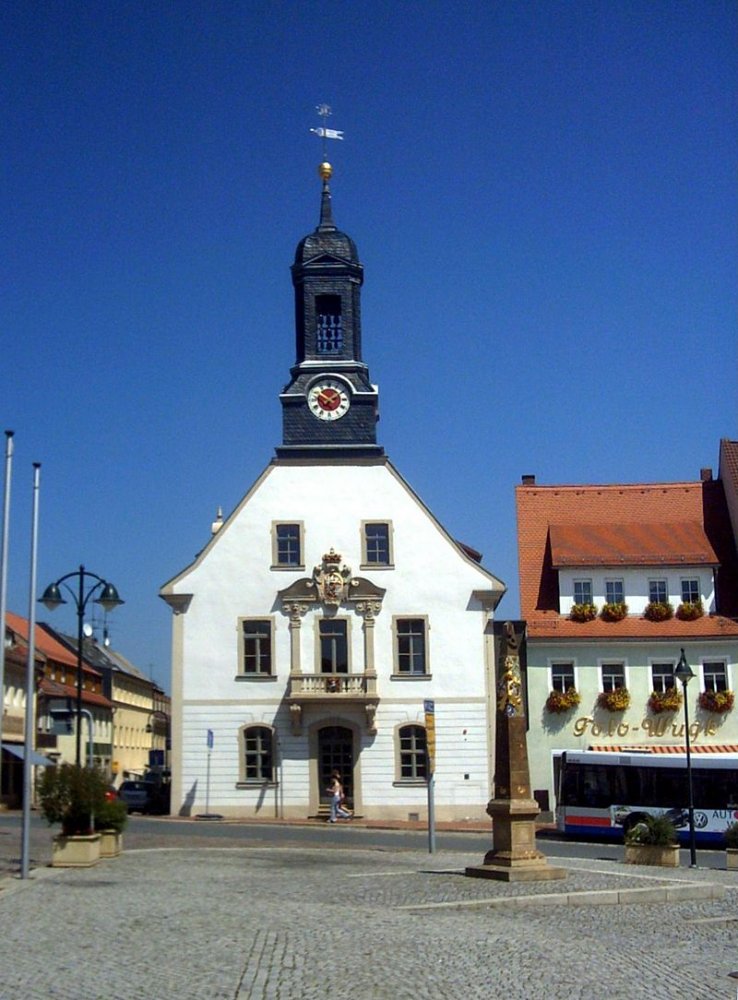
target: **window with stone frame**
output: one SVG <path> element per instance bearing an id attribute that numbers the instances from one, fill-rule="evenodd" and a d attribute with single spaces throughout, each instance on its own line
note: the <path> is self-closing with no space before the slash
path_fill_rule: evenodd
<path id="1" fill-rule="evenodd" d="M 272 675 L 273 661 L 273 622 L 269 619 L 256 619 L 246 618 L 241 620 L 241 673 L 246 675 L 267 676 Z"/>
<path id="2" fill-rule="evenodd" d="M 324 674 L 345 674 L 349 672 L 348 630 L 348 622 L 344 619 L 325 618 L 319 620 L 320 672 Z"/>
<path id="3" fill-rule="evenodd" d="M 658 579 L 650 579 L 648 583 L 649 587 L 649 603 L 664 603 L 668 602 L 668 587 L 666 579 L 656 578 Z"/>
<path id="4" fill-rule="evenodd" d="M 622 579 L 607 579 L 605 582 L 605 601 L 609 604 L 619 604 L 624 603 L 624 583 Z"/>
<path id="5" fill-rule="evenodd" d="M 625 666 L 623 662 L 605 662 L 601 666 L 602 692 L 608 692 L 625 687 Z"/>
<path id="6" fill-rule="evenodd" d="M 674 672 L 675 667 L 673 662 L 665 662 L 652 662 L 651 669 L 652 690 L 659 693 L 662 693 L 671 688 L 676 687 Z"/>
<path id="7" fill-rule="evenodd" d="M 704 691 L 710 691 L 719 692 L 728 690 L 728 677 L 727 664 L 723 661 L 704 661 L 702 665 Z"/>
<path id="8" fill-rule="evenodd" d="M 254 725 L 242 728 L 242 780 L 246 782 L 261 783 L 274 781 L 273 736 L 272 728 L 265 726 Z"/>
<path id="9" fill-rule="evenodd" d="M 408 725 L 400 727 L 398 732 L 399 750 L 399 772 L 398 777 L 400 781 L 425 781 L 427 776 L 427 748 L 426 731 L 424 727 L 419 725 Z"/>
<path id="10" fill-rule="evenodd" d="M 591 604 L 593 600 L 593 591 L 591 579 L 575 579 L 573 584 L 574 590 L 574 604 Z"/>
<path id="11" fill-rule="evenodd" d="M 394 619 L 395 643 L 395 673 L 404 676 L 423 676 L 428 673 L 427 650 L 427 620 L 421 617 L 413 618 L 398 617 Z"/>
<path id="12" fill-rule="evenodd" d="M 574 663 L 570 661 L 551 663 L 551 689 L 563 693 L 575 687 L 575 678 Z"/>
<path id="13" fill-rule="evenodd" d="M 303 564 L 302 524 L 298 522 L 278 522 L 273 524 L 273 566 L 280 568 L 300 568 Z"/>
<path id="14" fill-rule="evenodd" d="M 698 578 L 684 578 L 681 580 L 682 602 L 687 603 L 696 603 L 701 599 L 700 590 L 700 583 Z"/>
<path id="15" fill-rule="evenodd" d="M 389 522 L 375 521 L 368 521 L 363 523 L 363 554 L 362 564 L 368 566 L 388 566 L 392 563 L 390 526 Z"/>

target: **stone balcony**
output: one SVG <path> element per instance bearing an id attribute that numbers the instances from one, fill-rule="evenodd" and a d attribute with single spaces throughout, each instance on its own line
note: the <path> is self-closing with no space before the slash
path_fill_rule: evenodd
<path id="1" fill-rule="evenodd" d="M 375 714 L 379 699 L 376 690 L 377 679 L 375 674 L 362 673 L 350 674 L 313 674 L 293 673 L 290 678 L 288 701 L 290 708 L 293 730 L 297 734 L 301 733 L 303 709 L 310 706 L 358 706 L 364 709 L 366 714 L 368 733 L 375 733 Z"/>

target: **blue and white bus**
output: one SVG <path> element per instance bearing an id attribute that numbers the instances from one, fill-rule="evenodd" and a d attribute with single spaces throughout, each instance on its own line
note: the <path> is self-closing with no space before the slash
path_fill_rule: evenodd
<path id="1" fill-rule="evenodd" d="M 668 813 L 682 841 L 689 840 L 686 753 L 676 753 L 568 751 L 561 754 L 556 814 L 558 830 L 567 834 L 600 838 L 622 838 L 625 832 L 647 814 L 657 815 Z M 692 754 L 691 763 L 696 842 L 721 844 L 726 825 L 738 819 L 738 756 L 734 754 L 700 754 Z"/>

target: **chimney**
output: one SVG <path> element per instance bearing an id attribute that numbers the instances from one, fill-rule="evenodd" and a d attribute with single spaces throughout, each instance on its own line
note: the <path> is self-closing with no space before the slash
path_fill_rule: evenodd
<path id="1" fill-rule="evenodd" d="M 713 477 L 713 473 L 711 468 L 707 467 L 700 469 L 700 478 L 702 482 L 708 482 L 712 481 Z"/>
<path id="2" fill-rule="evenodd" d="M 534 486 L 536 483 L 536 478 L 534 474 L 522 474 L 522 486 Z"/>
<path id="3" fill-rule="evenodd" d="M 212 523 L 211 528 L 211 534 L 214 535 L 218 532 L 223 525 L 223 517 L 222 508 L 218 507 L 216 518 Z"/>

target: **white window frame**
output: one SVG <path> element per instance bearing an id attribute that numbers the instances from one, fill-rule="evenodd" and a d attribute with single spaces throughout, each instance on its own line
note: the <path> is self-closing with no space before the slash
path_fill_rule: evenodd
<path id="1" fill-rule="evenodd" d="M 297 520 L 282 519 L 277 521 L 273 521 L 271 527 L 272 555 L 272 562 L 271 569 L 278 571 L 297 571 L 304 570 L 305 566 L 305 537 L 304 522 Z M 297 527 L 300 552 L 299 553 L 299 563 L 293 563 L 281 562 L 279 559 L 279 551 L 278 528 L 288 526 L 293 526 Z"/>
<path id="2" fill-rule="evenodd" d="M 623 669 L 623 683 L 622 687 L 629 690 L 628 666 L 626 660 L 607 657 L 598 660 L 599 679 L 600 691 L 605 692 L 613 690 L 615 688 L 605 688 L 604 681 L 604 669 L 608 666 L 621 666 Z"/>
<path id="3" fill-rule="evenodd" d="M 406 720 L 396 726 L 394 732 L 395 756 L 395 784 L 405 786 L 409 785 L 424 786 L 427 784 L 428 765 L 427 754 L 427 731 L 425 725 L 418 721 Z M 420 730 L 425 734 L 426 740 L 426 755 L 424 765 L 425 775 L 421 776 L 404 777 L 402 774 L 402 760 L 401 731 L 410 728 Z M 420 751 L 414 751 L 415 755 Z"/>
<path id="4" fill-rule="evenodd" d="M 669 592 L 668 579 L 665 577 L 652 577 L 648 579 L 648 603 L 668 603 L 669 599 Z M 653 598 L 651 590 L 652 586 L 656 586 L 660 587 L 663 585 L 665 596 Z"/>
<path id="5" fill-rule="evenodd" d="M 672 682 L 668 687 L 678 688 L 678 684 L 674 675 L 674 671 L 677 665 L 676 660 L 663 657 L 649 659 L 649 663 L 651 690 L 661 693 L 668 689 L 666 687 L 660 688 L 656 686 L 656 678 L 654 674 L 654 667 L 659 666 L 664 666 L 669 665 L 672 671 L 671 676 Z"/>
<path id="6" fill-rule="evenodd" d="M 393 539 L 393 522 L 389 519 L 374 518 L 361 521 L 361 547 L 362 555 L 360 569 L 382 570 L 394 568 Z M 370 561 L 368 550 L 367 528 L 375 525 L 381 525 L 387 528 L 387 562 Z"/>
<path id="7" fill-rule="evenodd" d="M 705 691 L 710 690 L 715 691 L 732 690 L 730 665 L 726 657 L 704 657 L 700 662 L 700 690 Z M 705 666 L 708 664 L 720 665 L 724 668 L 725 674 L 725 688 L 707 688 L 706 681 Z"/>
<path id="8" fill-rule="evenodd" d="M 239 787 L 256 787 L 273 786 L 277 784 L 276 739 L 276 730 L 273 726 L 265 722 L 248 722 L 238 728 Z M 249 730 L 261 729 L 269 732 L 271 741 L 270 749 L 271 767 L 271 774 L 270 778 L 258 777 L 247 777 L 246 770 L 246 735 Z"/>
<path id="9" fill-rule="evenodd" d="M 699 577 L 695 576 L 685 577 L 687 576 L 681 578 L 680 583 L 681 599 L 682 603 L 696 603 L 702 599 L 701 581 Z M 696 584 L 697 591 L 696 596 L 685 597 L 685 584 Z"/>
<path id="10" fill-rule="evenodd" d="M 589 604 L 593 603 L 594 595 L 593 580 L 590 578 L 576 577 L 572 582 L 573 604 Z M 589 593 L 587 600 L 581 600 L 577 598 L 577 588 L 587 586 Z"/>
<path id="11" fill-rule="evenodd" d="M 275 650 L 275 631 L 276 625 L 274 616 L 267 615 L 239 616 L 237 625 L 238 635 L 238 664 L 237 679 L 256 680 L 274 679 L 276 675 Z M 250 622 L 263 622 L 268 623 L 270 628 L 269 637 L 270 668 L 269 672 L 253 671 L 246 671 L 245 666 L 246 638 L 244 632 L 244 626 Z"/>
<path id="12" fill-rule="evenodd" d="M 430 659 L 429 622 L 427 615 L 409 613 L 405 614 L 393 615 L 392 621 L 393 641 L 393 669 L 392 678 L 406 680 L 423 680 L 431 677 Z M 400 671 L 400 634 L 398 628 L 399 623 L 407 621 L 421 621 L 423 625 L 424 651 L 424 672 L 418 672 Z"/>
<path id="13" fill-rule="evenodd" d="M 570 666 L 572 670 L 574 688 L 578 691 L 578 685 L 577 666 L 576 662 L 573 658 L 567 659 L 560 657 L 561 658 L 550 659 L 548 663 L 549 681 L 549 690 L 560 690 L 563 694 L 568 688 L 563 689 L 554 687 L 554 668 L 558 666 Z"/>
<path id="14" fill-rule="evenodd" d="M 625 589 L 624 580 L 621 578 L 614 578 L 610 577 L 605 579 L 605 603 L 625 603 Z M 622 595 L 619 598 L 612 600 L 608 593 L 608 587 L 619 586 Z"/>

